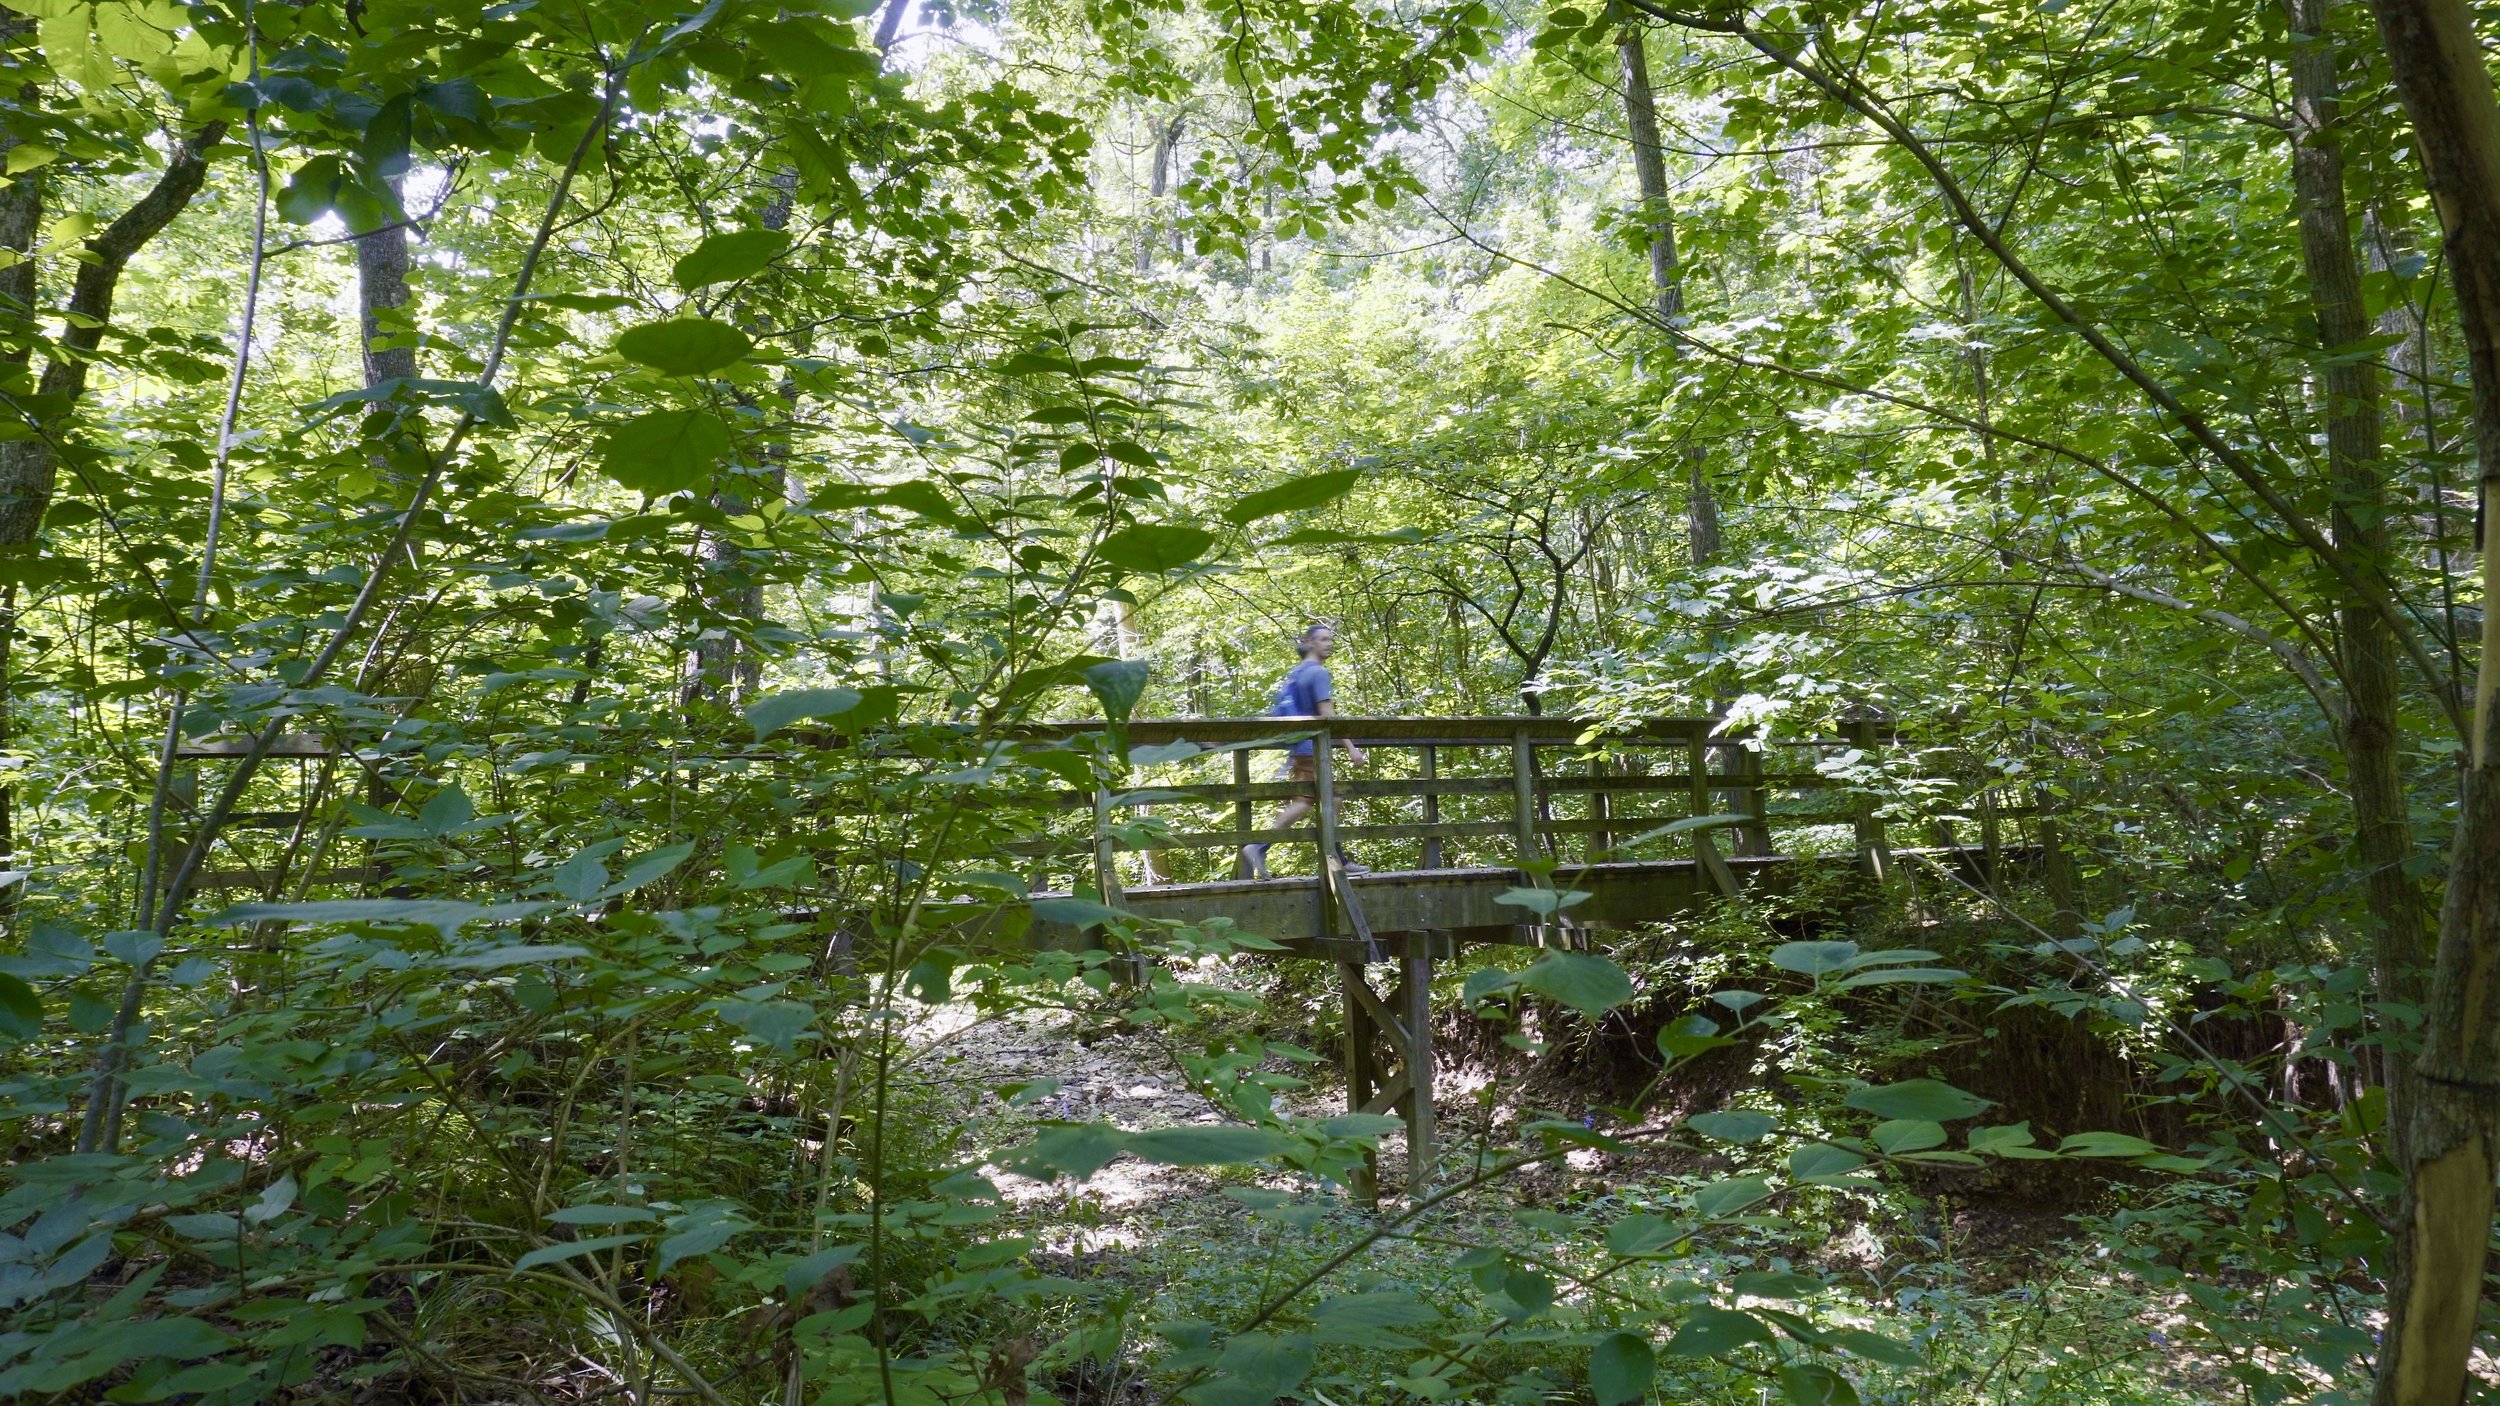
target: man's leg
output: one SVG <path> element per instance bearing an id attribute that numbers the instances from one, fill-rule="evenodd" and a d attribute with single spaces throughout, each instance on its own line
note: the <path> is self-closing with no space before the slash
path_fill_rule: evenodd
<path id="1" fill-rule="evenodd" d="M 1295 757 L 1290 762 L 1286 779 L 1305 784 L 1313 788 L 1289 800 L 1271 820 L 1267 828 L 1270 834 L 1283 832 L 1307 817 L 1316 806 L 1316 764 L 1311 758 Z M 1271 841 L 1264 840 L 1243 846 L 1241 856 L 1249 877 L 1263 879 L 1268 877 L 1266 860 Z"/>

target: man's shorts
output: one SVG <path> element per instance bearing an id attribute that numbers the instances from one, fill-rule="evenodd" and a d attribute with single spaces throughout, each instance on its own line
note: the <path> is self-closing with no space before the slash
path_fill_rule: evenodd
<path id="1" fill-rule="evenodd" d="M 1297 794 L 1299 798 L 1317 800 L 1316 784 L 1317 768 L 1315 755 L 1290 756 L 1282 779 L 1298 784 L 1301 788 Z"/>

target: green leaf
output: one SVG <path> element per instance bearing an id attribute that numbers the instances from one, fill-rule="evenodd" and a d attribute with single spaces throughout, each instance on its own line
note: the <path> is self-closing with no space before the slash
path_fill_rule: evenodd
<path id="1" fill-rule="evenodd" d="M 862 702 L 862 695 L 855 690 L 841 687 L 789 689 L 758 701 L 746 709 L 746 718 L 760 740 L 800 721 L 838 716 L 853 711 Z"/>
<path id="2" fill-rule="evenodd" d="M 1238 1334 L 1229 1340 L 1214 1364 L 1210 1379 L 1192 1394 L 1204 1406 L 1271 1406 L 1277 1398 L 1292 1396 L 1311 1370 L 1314 1358 L 1310 1346 L 1297 1337 L 1279 1337 L 1255 1332 Z"/>
<path id="3" fill-rule="evenodd" d="M 1824 1280 L 1787 1271 L 1752 1271 L 1736 1275 L 1729 1282 L 1729 1288 L 1738 1294 L 1753 1298 L 1794 1300 L 1812 1297 L 1830 1287 Z"/>
<path id="4" fill-rule="evenodd" d="M 1149 677 L 1150 667 L 1146 662 L 1134 660 L 1114 660 L 1089 667 L 1081 672 L 1086 684 L 1100 702 L 1107 718 L 1117 722 L 1127 721 L 1141 697 Z"/>
<path id="5" fill-rule="evenodd" d="M 1591 954 L 1550 951 L 1516 977 L 1518 985 L 1559 1002 L 1592 1019 L 1634 998 L 1634 990 L 1628 975 L 1611 960 Z"/>
<path id="6" fill-rule="evenodd" d="M 654 1213 L 644 1208 L 604 1204 L 581 1204 L 560 1208 L 548 1215 L 550 1221 L 566 1224 L 618 1225 L 657 1221 Z"/>
<path id="7" fill-rule="evenodd" d="M 448 938 L 468 923 L 510 921 L 535 915 L 547 909 L 544 903 L 514 903 L 485 906 L 445 900 L 413 899 L 346 899 L 277 904 L 249 903 L 231 906 L 206 921 L 209 927 L 229 927 L 267 921 L 307 924 L 339 924 L 358 923 L 431 926 Z"/>
<path id="8" fill-rule="evenodd" d="M 491 970 L 524 965 L 541 965 L 591 956 L 589 949 L 567 944 L 521 944 L 495 947 L 487 950 L 445 957 L 437 965 L 453 970 Z"/>
<path id="9" fill-rule="evenodd" d="M 1339 470 L 1301 477 L 1247 495 L 1225 508 L 1222 517 L 1238 527 L 1270 516 L 1318 507 L 1343 496 L 1354 488 L 1363 476 L 1359 470 Z"/>
<path id="10" fill-rule="evenodd" d="M 1781 969 L 1811 977 L 1818 976 L 1843 969 L 1858 952 L 1857 943 L 1844 941 L 1801 941 L 1784 943 L 1773 950 L 1769 960 Z"/>
<path id="11" fill-rule="evenodd" d="M 1101 1123 L 1044 1125 L 1032 1144 L 1014 1159 L 1019 1166 L 1053 1176 L 1064 1175 L 1086 1180 L 1118 1156 L 1125 1148 L 1126 1138 L 1120 1129 Z"/>
<path id="12" fill-rule="evenodd" d="M 637 1243 L 647 1238 L 651 1232 L 623 1233 L 555 1243 L 526 1253 L 515 1262 L 515 1270 L 526 1270 L 578 1256 Z"/>
<path id="13" fill-rule="evenodd" d="M 1935 1121 L 1914 1119 L 1895 1119 L 1881 1123 L 1873 1130 L 1872 1139 L 1877 1147 L 1887 1153 L 1894 1154 L 1922 1150 L 1942 1145 L 1947 1138 L 1943 1127 Z"/>
<path id="14" fill-rule="evenodd" d="M 1866 1164 L 1866 1159 L 1859 1154 L 1828 1143 L 1813 1143 L 1797 1148 L 1790 1156 L 1788 1169 L 1791 1176 L 1801 1182 L 1824 1182 L 1856 1172 Z"/>
<path id="15" fill-rule="evenodd" d="M 1889 1119 L 1920 1119 L 1941 1122 L 1973 1116 L 1991 1106 L 1991 1102 L 1933 1079 L 1917 1079 L 1886 1086 L 1870 1086 L 1851 1091 L 1844 1100 L 1848 1106 Z"/>
<path id="16" fill-rule="evenodd" d="M 1328 1137 L 1370 1140 L 1401 1129 L 1406 1125 L 1401 1119 L 1385 1114 L 1373 1114 L 1356 1112 L 1326 1117 L 1311 1125 L 1318 1132 Z"/>
<path id="17" fill-rule="evenodd" d="M 1093 927 L 1131 916 L 1119 910 L 1091 900 L 1076 898 L 1049 898 L 1033 900 L 1031 906 L 1035 919 L 1047 922 L 1062 923 L 1081 928 Z"/>
<path id="18" fill-rule="evenodd" d="M 1641 1213 L 1622 1217 L 1609 1226 L 1605 1237 L 1610 1253 L 1627 1257 L 1656 1254 L 1684 1239 L 1690 1233 L 1686 1227 L 1657 1214 Z"/>
<path id="19" fill-rule="evenodd" d="M 1705 1135 L 1721 1141 L 1743 1144 L 1758 1142 L 1777 1126 L 1777 1120 L 1770 1114 L 1756 1110 L 1727 1110 L 1701 1114 L 1688 1119 L 1688 1125 Z"/>
<path id="20" fill-rule="evenodd" d="M 1345 1295 L 1324 1300 L 1312 1306 L 1311 1317 L 1325 1335 L 1321 1340 L 1358 1347 L 1382 1346 L 1384 1337 L 1412 1344 L 1395 1333 L 1396 1329 L 1440 1322 L 1440 1312 L 1408 1291 L 1385 1290 Z"/>
<path id="21" fill-rule="evenodd" d="M 1650 1389 L 1655 1371 L 1655 1354 L 1648 1339 L 1628 1332 L 1617 1332 L 1601 1340 L 1591 1351 L 1588 1370 L 1589 1386 L 1598 1406 L 1620 1406 L 1644 1398 Z"/>
<path id="22" fill-rule="evenodd" d="M 688 291 L 714 284 L 739 280 L 760 272 L 791 246 L 791 237 L 784 231 L 762 228 L 750 228 L 711 235 L 674 263 L 673 277 L 680 288 Z"/>
<path id="23" fill-rule="evenodd" d="M 1706 1305 L 1694 1307 L 1665 1347 L 1666 1355 L 1677 1357 L 1719 1357 L 1747 1345 L 1773 1343 L 1774 1334 L 1767 1324 L 1753 1314 Z"/>
<path id="24" fill-rule="evenodd" d="M 752 1227 L 751 1223 L 734 1215 L 714 1212 L 688 1218 L 685 1224 L 660 1242 L 655 1272 L 664 1273 L 682 1260 L 710 1253 Z"/>
<path id="25" fill-rule="evenodd" d="M 1842 1327 L 1829 1330 L 1829 1336 L 1840 1349 L 1851 1354 L 1896 1366 L 1917 1367 L 1925 1365 L 1925 1358 L 1916 1348 L 1864 1329 Z"/>
<path id="26" fill-rule="evenodd" d="M 2076 1134 L 2063 1139 L 2057 1150 L 2058 1155 L 2088 1157 L 2134 1157 L 2158 1154 L 2162 1149 L 2144 1139 L 2116 1132 L 2095 1131 Z"/>
<path id="27" fill-rule="evenodd" d="M 718 463 L 733 451 L 730 429 L 717 415 L 705 410 L 659 410 L 639 415 L 610 429 L 601 447 L 600 471 L 620 485 L 655 497 L 692 488 L 706 479 Z"/>
<path id="28" fill-rule="evenodd" d="M 1768 1180 L 1760 1175 L 1719 1181 L 1701 1188 L 1694 1193 L 1694 1206 L 1697 1214 L 1708 1219 L 1719 1219 L 1743 1214 L 1766 1199 L 1770 1193 Z"/>
<path id="29" fill-rule="evenodd" d="M 41 1001 L 28 983 L 14 974 L 0 974 L 0 1036 L 20 1043 L 33 1039 L 40 1033 L 43 1012 Z"/>
<path id="30" fill-rule="evenodd" d="M 1849 1382 L 1827 1367 L 1817 1364 L 1790 1364 L 1779 1367 L 1778 1375 L 1784 1397 L 1793 1406 L 1858 1406 L 1859 1397 Z"/>
<path id="31" fill-rule="evenodd" d="M 1970 980 L 1969 973 L 1959 969 L 1936 967 L 1901 967 L 1861 972 L 1847 977 L 1835 984 L 1835 989 L 1843 990 L 1885 984 L 1913 984 L 1950 985 Z"/>
<path id="32" fill-rule="evenodd" d="M 1495 897 L 1497 903 L 1526 908 L 1540 917 L 1550 917 L 1562 909 L 1586 901 L 1591 895 L 1585 891 L 1522 887 L 1512 887 Z"/>
<path id="33" fill-rule="evenodd" d="M 1692 1013 L 1660 1029 L 1655 1040 L 1661 1053 L 1672 1058 L 1685 1058 L 1734 1043 L 1733 1038 L 1718 1034 L 1720 1027 L 1707 1016 Z"/>
<path id="34" fill-rule="evenodd" d="M 2055 1153 L 2034 1146 L 2035 1137 L 2027 1121 L 2015 1124 L 1974 1128 L 1968 1131 L 1967 1140 L 1971 1152 L 2016 1159 L 2049 1159 L 2055 1157 Z"/>
<path id="35" fill-rule="evenodd" d="M 744 358 L 754 347 L 746 334 L 726 323 L 706 318 L 682 318 L 636 326 L 621 335 L 615 345 L 618 353 L 633 361 L 672 376 L 695 376 L 722 369 Z"/>
<path id="36" fill-rule="evenodd" d="M 819 1283 L 836 1268 L 856 1260 L 861 1252 L 861 1247 L 854 1245 L 841 1245 L 820 1249 L 796 1261 L 783 1273 L 784 1294 L 793 1301 Z"/>
<path id="37" fill-rule="evenodd" d="M 1182 1166 L 1230 1165 L 1257 1162 L 1303 1146 L 1301 1140 L 1276 1130 L 1233 1125 L 1215 1125 L 1158 1129 L 1129 1135 L 1127 1149 L 1145 1161 L 1163 1165 Z"/>
<path id="38" fill-rule="evenodd" d="M 1174 570 L 1200 558 L 1214 543 L 1214 535 L 1199 528 L 1167 525 L 1142 525 L 1124 529 L 1103 540 L 1099 554 L 1106 563 L 1126 570 L 1151 574 Z"/>

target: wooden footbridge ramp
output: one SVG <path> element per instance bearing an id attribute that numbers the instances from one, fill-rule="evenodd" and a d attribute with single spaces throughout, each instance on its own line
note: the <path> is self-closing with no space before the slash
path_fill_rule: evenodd
<path id="1" fill-rule="evenodd" d="M 1132 790 L 1062 797 L 1066 808 L 1092 811 L 1091 836 L 1069 831 L 1020 846 L 1035 864 L 1035 898 L 1092 896 L 1144 919 L 1200 923 L 1219 918 L 1335 968 L 1344 998 L 1344 1068 L 1351 1111 L 1398 1114 L 1406 1124 L 1411 1188 L 1428 1185 L 1435 1158 L 1430 988 L 1433 966 L 1466 942 L 1591 947 L 1600 932 L 1668 921 L 1718 902 L 1849 891 L 1884 881 L 1895 863 L 1868 787 L 1887 739 L 1873 722 L 1846 725 L 1837 735 L 1754 741 L 1706 718 L 1671 718 L 1606 730 L 1583 720 L 1525 717 L 1413 718 L 1142 720 L 1125 728 L 1132 759 L 1143 763 Z M 1315 741 L 1317 812 L 1297 829 L 1272 834 L 1264 828 L 1277 807 L 1309 787 L 1282 779 L 1284 748 L 1301 736 Z M 1089 930 L 1040 918 L 1029 936 L 1041 946 L 1091 946 Z M 1239 847 L 1272 839 L 1275 878 L 1242 877 Z M 1102 731 L 1095 723 L 1045 725 L 1021 733 L 1037 740 Z M 1368 752 L 1368 765 L 1350 769 L 1341 740 Z M 1335 858 L 1340 845 L 1369 872 L 1351 872 Z"/>

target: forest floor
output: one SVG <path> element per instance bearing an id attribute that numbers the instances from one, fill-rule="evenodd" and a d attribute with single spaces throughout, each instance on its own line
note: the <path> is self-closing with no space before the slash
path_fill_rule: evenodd
<path id="1" fill-rule="evenodd" d="M 1905 1194 L 1892 1188 L 1831 1199 L 1822 1219 L 1773 1230 L 1730 1232 L 1678 1271 L 1729 1274 L 1750 1268 L 1798 1269 L 1852 1290 L 1868 1324 L 1919 1342 L 1977 1329 L 1995 1360 L 1956 1375 L 1965 1389 L 1939 1399 L 2012 1402 L 2044 1399 L 2141 1403 L 2239 1400 L 2243 1389 L 2211 1347 L 2182 1332 L 2195 1309 L 2109 1263 L 2105 1228 L 2084 1229 L 2085 1214 L 1981 1194 Z M 1080 1185 L 992 1173 L 1024 1230 L 1063 1273 L 1111 1279 L 1155 1308 L 1143 1317 L 1238 1321 L 1319 1259 L 1374 1231 L 1406 1203 L 1393 1192 L 1376 1212 L 1331 1185 L 1312 1198 L 1308 1181 L 1285 1174 L 1167 1167 L 1122 1157 Z M 1169 1033 L 1104 1027 L 1065 1013 L 938 1023 L 935 1076 L 965 1095 L 966 1129 L 987 1146 L 1015 1146 L 1019 1122 L 1106 1119 L 1132 1130 L 1225 1121 L 1184 1076 Z M 1719 1157 L 1663 1147 L 1626 1154 L 1584 1149 L 1436 1207 L 1350 1264 L 1340 1279 L 1469 1298 L 1455 1245 L 1477 1242 L 1549 1255 L 1564 1250 L 1559 1221 L 1535 1215 L 1550 1208 L 1597 1226 L 1731 1171 Z M 1436 1082 L 1447 1142 L 1463 1157 L 1478 1143 L 1516 1149 L 1516 1124 L 1534 1113 L 1516 1080 L 1484 1100 L 1485 1073 L 1445 1060 Z M 1319 1117 L 1343 1111 L 1343 1092 L 1322 1065 L 1308 1086 L 1279 1098 L 1281 1112 Z M 1383 1139 L 1380 1185 L 1404 1185 L 1403 1136 Z M 1013 1107 L 991 1089 L 1055 1079 L 1055 1091 Z M 1282 1214 L 1262 1191 L 1300 1193 L 1301 1215 Z"/>

